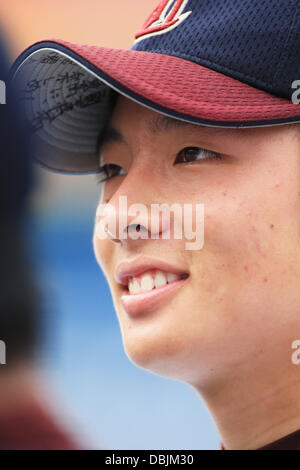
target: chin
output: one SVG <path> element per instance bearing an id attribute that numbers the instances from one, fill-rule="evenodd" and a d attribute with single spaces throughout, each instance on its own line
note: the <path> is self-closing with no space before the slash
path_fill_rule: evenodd
<path id="1" fill-rule="evenodd" d="M 164 377 L 187 382 L 196 371 L 191 371 L 191 365 L 198 362 L 195 358 L 190 356 L 191 348 L 184 343 L 179 332 L 170 332 L 170 328 L 165 332 L 161 329 L 159 330 L 152 326 L 148 330 L 144 327 L 144 332 L 136 328 L 122 329 L 123 346 L 126 354 L 130 361 L 135 365 L 150 372 Z"/>
<path id="2" fill-rule="evenodd" d="M 125 313 L 122 307 L 118 293 L 114 292 L 113 298 L 121 332 L 124 350 L 129 360 L 135 365 L 150 372 L 164 377 L 186 382 L 193 382 L 200 374 L 204 374 L 210 363 L 210 356 L 212 348 L 215 343 L 216 332 L 212 331 L 208 315 L 200 315 L 198 311 L 191 307 L 197 302 L 192 298 L 185 295 L 180 298 L 179 295 L 169 303 L 164 304 L 161 308 L 143 312 L 137 316 L 131 317 Z M 206 309 L 199 306 L 199 311 Z"/>
<path id="3" fill-rule="evenodd" d="M 178 376 L 178 362 L 173 355 L 171 358 L 170 355 L 163 354 L 158 350 L 148 349 L 143 346 L 139 348 L 136 344 L 132 347 L 126 344 L 125 347 L 125 352 L 129 360 L 136 366 L 154 374 L 169 378 L 181 380 Z"/>

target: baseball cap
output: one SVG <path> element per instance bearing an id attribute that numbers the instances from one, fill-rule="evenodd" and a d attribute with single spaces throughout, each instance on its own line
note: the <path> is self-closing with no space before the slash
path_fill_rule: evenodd
<path id="1" fill-rule="evenodd" d="M 69 173 L 97 173 L 100 168 L 97 146 L 111 114 L 117 96 L 122 95 L 144 106 L 167 116 L 200 125 L 233 128 L 258 127 L 300 122 L 300 107 L 292 102 L 293 85 L 296 80 L 300 80 L 300 18 L 298 14 L 299 0 L 162 0 L 151 14 L 135 36 L 133 45 L 130 50 L 113 49 L 97 46 L 77 44 L 58 39 L 51 39 L 40 41 L 30 46 L 16 59 L 11 71 L 12 80 L 17 82 L 19 104 L 24 108 L 29 131 L 32 135 L 34 158 L 43 166 L 54 171 Z"/>

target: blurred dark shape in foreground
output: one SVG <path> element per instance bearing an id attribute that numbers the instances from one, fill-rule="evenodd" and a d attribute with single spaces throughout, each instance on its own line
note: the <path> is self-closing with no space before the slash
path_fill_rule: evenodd
<path id="1" fill-rule="evenodd" d="M 0 80 L 6 85 L 6 104 L 0 104 L 0 140 L 1 144 L 0 173 L 0 207 L 1 211 L 0 252 L 0 334 L 1 348 L 0 369 L 0 449 L 78 449 L 78 445 L 58 423 L 41 393 L 34 365 L 34 359 L 38 346 L 42 314 L 39 310 L 30 257 L 27 251 L 26 236 L 24 236 L 24 222 L 26 218 L 26 198 L 33 184 L 32 171 L 30 161 L 29 140 L 24 127 L 24 121 L 15 102 L 14 92 L 8 78 L 9 70 L 5 47 L 0 37 Z"/>

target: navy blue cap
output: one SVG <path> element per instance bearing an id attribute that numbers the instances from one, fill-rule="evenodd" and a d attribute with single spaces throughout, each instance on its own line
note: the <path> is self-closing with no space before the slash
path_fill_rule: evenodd
<path id="1" fill-rule="evenodd" d="M 300 80 L 300 2 L 296 0 L 186 0 L 174 1 L 164 0 L 157 6 L 157 11 L 165 22 L 176 12 L 178 18 L 185 15 L 184 19 L 176 26 L 178 22 L 171 26 L 168 31 L 159 28 L 159 14 L 152 14 L 149 28 L 143 28 L 136 36 L 137 40 L 131 50 L 163 54 L 179 57 L 209 68 L 280 97 L 290 99 L 293 92 L 292 83 L 296 80 Z M 156 20 L 156 32 L 153 25 Z"/>

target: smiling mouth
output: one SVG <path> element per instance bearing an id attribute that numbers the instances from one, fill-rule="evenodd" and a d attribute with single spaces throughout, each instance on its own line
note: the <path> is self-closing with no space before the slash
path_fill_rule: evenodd
<path id="1" fill-rule="evenodd" d="M 138 295 L 144 293 L 151 292 L 154 290 L 160 289 L 175 282 L 179 280 L 185 279 L 189 277 L 189 273 L 178 274 L 167 272 L 157 269 L 151 269 L 137 276 L 129 276 L 128 279 L 127 285 L 123 286 L 123 290 L 130 295 Z"/>
<path id="2" fill-rule="evenodd" d="M 123 308 L 129 316 L 134 317 L 156 306 L 160 301 L 164 299 L 173 292 L 174 293 L 181 287 L 182 287 L 189 277 L 189 273 L 186 273 L 179 275 L 172 273 L 168 273 L 158 270 L 150 270 L 136 277 L 129 277 L 127 286 L 122 286 L 121 304 Z"/>

